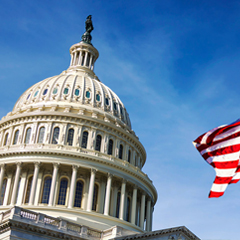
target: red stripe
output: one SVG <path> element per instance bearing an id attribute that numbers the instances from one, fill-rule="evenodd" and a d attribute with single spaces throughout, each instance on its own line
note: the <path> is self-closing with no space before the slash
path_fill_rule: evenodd
<path id="1" fill-rule="evenodd" d="M 232 177 L 222 177 L 216 176 L 215 180 L 214 181 L 215 184 L 228 184 L 232 179 Z"/>
<path id="2" fill-rule="evenodd" d="M 239 132 L 237 132 L 219 140 L 218 141 L 210 142 L 206 144 L 202 144 L 197 147 L 197 150 L 201 152 L 201 151 L 206 149 L 211 146 L 213 146 L 222 142 L 226 142 L 225 141 L 233 139 L 240 136 L 240 129 Z"/>
<path id="3" fill-rule="evenodd" d="M 209 196 L 207 197 L 212 198 L 217 198 L 223 195 L 225 193 L 223 192 L 218 192 L 210 191 Z"/>
<path id="4" fill-rule="evenodd" d="M 210 165 L 214 167 L 214 168 L 223 169 L 236 168 L 238 166 L 239 160 L 234 160 L 236 161 L 222 162 L 212 162 Z"/>
<path id="5" fill-rule="evenodd" d="M 231 180 L 231 182 L 229 184 L 237 183 L 239 180 L 240 179 L 233 179 L 235 180 Z"/>
<path id="6" fill-rule="evenodd" d="M 220 148 L 213 151 L 204 153 L 202 156 L 206 161 L 209 157 L 211 157 L 219 156 L 232 153 L 240 151 L 240 144 L 236 144 L 234 145 L 233 145 L 225 147 Z"/>

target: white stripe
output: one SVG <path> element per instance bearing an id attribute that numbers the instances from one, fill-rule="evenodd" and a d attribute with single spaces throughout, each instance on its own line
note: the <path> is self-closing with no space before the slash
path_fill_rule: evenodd
<path id="1" fill-rule="evenodd" d="M 216 176 L 221 177 L 230 177 L 234 176 L 235 172 L 237 168 L 225 169 L 221 169 L 215 168 L 216 174 Z"/>
<path id="2" fill-rule="evenodd" d="M 210 163 L 215 162 L 225 162 L 237 160 L 239 159 L 239 152 L 233 152 L 235 153 L 231 153 L 223 155 L 214 156 L 208 157 L 206 161 L 210 164 Z"/>
<path id="3" fill-rule="evenodd" d="M 206 144 L 207 143 L 207 139 L 209 136 L 211 134 L 218 129 L 223 127 L 227 125 L 223 125 L 218 127 L 217 127 L 211 130 L 206 133 L 205 134 L 202 139 L 200 143 L 202 144 Z"/>
<path id="4" fill-rule="evenodd" d="M 234 180 L 240 179 L 240 172 L 236 172 L 238 173 L 235 173 L 234 177 L 231 179 Z"/>
<path id="5" fill-rule="evenodd" d="M 229 184 L 217 184 L 213 183 L 211 190 L 211 191 L 218 192 L 224 192 L 228 185 Z"/>
<path id="6" fill-rule="evenodd" d="M 240 136 L 238 137 L 224 141 L 209 147 L 205 149 L 200 152 L 201 154 L 202 155 L 207 152 L 211 152 L 224 147 L 228 147 L 233 145 L 240 144 Z"/>
<path id="7" fill-rule="evenodd" d="M 240 126 L 235 126 L 237 127 L 232 128 L 227 131 L 225 131 L 225 132 L 218 135 L 212 140 L 214 141 L 212 142 L 217 141 L 232 135 L 233 134 L 234 134 L 240 131 Z"/>

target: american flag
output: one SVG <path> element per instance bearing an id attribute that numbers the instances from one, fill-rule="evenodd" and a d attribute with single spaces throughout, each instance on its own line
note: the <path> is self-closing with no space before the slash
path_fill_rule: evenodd
<path id="1" fill-rule="evenodd" d="M 215 197 L 219 197 L 223 195 L 225 190 L 229 184 L 233 183 L 237 183 L 240 179 L 240 165 L 239 161 L 240 149 L 240 118 L 237 121 L 228 125 L 224 125 L 213 129 L 198 137 L 193 143 L 204 159 L 215 169 L 216 173 L 216 177 L 213 184 L 209 194 L 209 198 Z"/>

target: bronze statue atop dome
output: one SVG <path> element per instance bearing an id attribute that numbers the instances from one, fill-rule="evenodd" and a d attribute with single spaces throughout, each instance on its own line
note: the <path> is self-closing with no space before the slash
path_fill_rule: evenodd
<path id="1" fill-rule="evenodd" d="M 92 16 L 90 14 L 86 19 L 85 23 L 85 27 L 86 31 L 85 32 L 82 36 L 82 42 L 84 42 L 92 45 L 91 42 L 92 38 L 91 34 L 90 34 L 93 29 L 95 28 L 93 28 L 92 19 L 91 21 Z"/>

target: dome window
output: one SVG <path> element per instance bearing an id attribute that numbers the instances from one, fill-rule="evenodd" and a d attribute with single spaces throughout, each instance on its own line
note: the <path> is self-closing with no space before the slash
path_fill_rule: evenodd
<path id="1" fill-rule="evenodd" d="M 28 95 L 26 100 L 28 100 L 30 98 L 31 94 Z"/>
<path id="2" fill-rule="evenodd" d="M 80 90 L 79 89 L 75 89 L 75 93 L 74 91 L 75 96 L 79 96 L 80 94 Z"/>
<path id="3" fill-rule="evenodd" d="M 113 151 L 113 141 L 114 140 L 110 139 L 108 145 L 108 155 L 112 155 Z"/>
<path id="4" fill-rule="evenodd" d="M 101 135 L 97 135 L 96 140 L 95 150 L 98 151 L 100 151 L 101 147 L 101 143 L 102 139 Z"/>
<path id="5" fill-rule="evenodd" d="M 52 179 L 51 177 L 47 177 L 44 179 L 43 190 L 42 196 L 41 203 L 48 204 L 49 201 L 50 191 Z"/>
<path id="6" fill-rule="evenodd" d="M 71 128 L 71 129 L 68 130 L 67 145 L 72 146 L 73 144 L 74 131 L 75 130 Z"/>
<path id="7" fill-rule="evenodd" d="M 58 88 L 54 88 L 53 92 L 51 93 L 56 94 L 57 94 L 58 90 Z"/>
<path id="8" fill-rule="evenodd" d="M 86 97 L 89 98 L 90 98 L 90 91 L 86 91 Z"/>
<path id="9" fill-rule="evenodd" d="M 35 98 L 38 94 L 40 92 L 37 90 L 34 95 Z"/>
<path id="10" fill-rule="evenodd" d="M 43 91 L 43 95 L 46 95 L 48 91 L 48 89 L 46 89 Z"/>
<path id="11" fill-rule="evenodd" d="M 124 145 L 120 144 L 118 157 L 120 158 L 118 159 L 123 159 L 123 146 Z"/>
<path id="12" fill-rule="evenodd" d="M 97 94 L 96 97 L 96 99 L 99 103 L 100 99 L 100 94 Z"/>
<path id="13" fill-rule="evenodd" d="M 114 110 L 117 110 L 117 103 L 115 101 L 113 104 Z"/>
<path id="14" fill-rule="evenodd" d="M 105 101 L 106 105 L 109 105 L 109 99 L 107 98 L 105 98 Z"/>
<path id="15" fill-rule="evenodd" d="M 64 95 L 68 94 L 69 90 L 69 88 L 64 88 L 63 94 L 66 94 Z"/>
<path id="16" fill-rule="evenodd" d="M 81 146 L 83 148 L 87 148 L 88 134 L 88 132 L 86 131 L 84 131 L 83 134 Z"/>
<path id="17" fill-rule="evenodd" d="M 75 196 L 74 207 L 79 207 L 80 209 L 82 200 L 83 187 L 84 183 L 80 180 L 78 182 L 77 180 L 76 187 Z"/>
<path id="18" fill-rule="evenodd" d="M 19 131 L 18 129 L 15 133 L 14 138 L 13 145 L 16 145 L 18 141 Z"/>
<path id="19" fill-rule="evenodd" d="M 63 178 L 60 183 L 60 186 L 58 200 L 58 205 L 65 205 L 66 200 L 66 196 L 68 184 L 68 180 L 67 178 Z"/>

